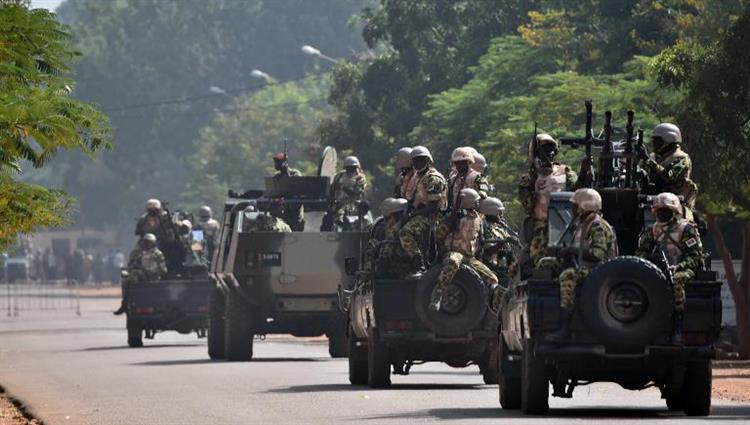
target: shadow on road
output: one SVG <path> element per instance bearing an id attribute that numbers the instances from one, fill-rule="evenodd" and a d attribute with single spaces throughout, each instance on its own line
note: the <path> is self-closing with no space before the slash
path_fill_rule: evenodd
<path id="1" fill-rule="evenodd" d="M 215 364 L 230 363 L 239 363 L 250 364 L 254 363 L 293 362 L 314 362 L 323 361 L 327 359 L 311 358 L 260 358 L 254 359 L 244 362 L 231 362 L 224 360 L 214 360 L 207 358 L 203 358 L 199 359 L 191 359 L 171 360 L 151 361 L 132 363 L 130 365 L 139 366 L 174 366 L 185 365 L 206 364 L 217 363 Z"/>
<path id="2" fill-rule="evenodd" d="M 156 348 L 171 348 L 190 347 L 194 347 L 203 346 L 206 344 L 200 343 L 192 344 L 185 343 L 181 344 L 164 344 L 144 345 L 143 347 L 135 348 L 128 347 L 127 345 L 110 346 L 102 347 L 89 347 L 73 351 L 77 352 L 105 351 L 120 350 L 138 350 Z"/>
<path id="3" fill-rule="evenodd" d="M 327 392 L 360 391 L 364 390 L 369 392 L 376 391 L 413 390 L 478 390 L 483 389 L 484 385 L 464 384 L 393 384 L 389 389 L 373 389 L 366 386 L 357 386 L 345 384 L 318 384 L 314 385 L 303 385 L 272 389 L 265 392 L 274 393 L 304 393 Z"/>

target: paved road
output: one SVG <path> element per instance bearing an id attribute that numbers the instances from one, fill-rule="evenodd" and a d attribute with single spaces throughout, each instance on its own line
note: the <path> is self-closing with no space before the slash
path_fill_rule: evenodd
<path id="1" fill-rule="evenodd" d="M 159 424 L 340 423 L 357 421 L 374 424 L 429 422 L 445 420 L 463 424 L 532 423 L 571 423 L 582 420 L 594 423 L 623 421 L 698 422 L 679 415 L 668 415 L 656 391 L 629 392 L 612 385 L 597 385 L 577 389 L 573 400 L 553 400 L 549 417 L 525 417 L 516 412 L 503 411 L 498 407 L 496 387 L 483 385 L 475 367 L 459 370 L 440 365 L 426 365 L 415 367 L 411 376 L 396 376 L 391 390 L 375 390 L 347 385 L 347 361 L 328 359 L 326 345 L 291 339 L 259 342 L 255 351 L 257 359 L 250 363 L 209 362 L 204 341 L 174 333 L 162 334 L 141 349 L 127 349 L 123 318 L 117 318 L 108 313 L 116 304 L 116 300 L 83 300 L 83 316 L 77 318 L 70 312 L 35 314 L 25 313 L 17 318 L 0 317 L 0 382 L 11 395 L 26 403 L 31 412 L 49 424 Z M 750 421 L 750 407 L 716 401 L 712 421 Z"/>

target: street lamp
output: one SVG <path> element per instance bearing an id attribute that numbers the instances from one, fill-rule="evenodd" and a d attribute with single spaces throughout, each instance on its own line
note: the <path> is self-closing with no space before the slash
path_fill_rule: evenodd
<path id="1" fill-rule="evenodd" d="M 315 56 L 335 64 L 339 61 L 335 59 L 321 53 L 319 49 L 309 45 L 303 45 L 301 49 L 303 53 L 311 56 Z"/>
<path id="2" fill-rule="evenodd" d="M 270 75 L 258 69 L 253 69 L 250 74 L 252 77 L 265 80 L 266 83 L 272 83 L 274 80 Z"/>

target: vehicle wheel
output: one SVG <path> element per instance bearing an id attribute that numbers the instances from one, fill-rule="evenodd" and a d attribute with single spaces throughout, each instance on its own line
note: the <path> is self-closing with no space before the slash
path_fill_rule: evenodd
<path id="1" fill-rule="evenodd" d="M 666 404 L 669 411 L 684 411 L 684 406 L 682 397 L 681 393 L 675 396 L 668 395 L 666 398 Z"/>
<path id="2" fill-rule="evenodd" d="M 349 353 L 348 361 L 349 373 L 349 380 L 352 385 L 364 385 L 368 384 L 368 376 L 369 372 L 368 367 L 368 349 L 366 344 L 357 345 L 357 340 L 353 330 L 350 329 L 348 341 Z"/>
<path id="3" fill-rule="evenodd" d="M 519 362 L 512 362 L 507 359 L 508 351 L 507 347 L 501 335 L 500 336 L 499 349 L 498 353 L 499 397 L 500 404 L 503 409 L 514 410 L 522 408 L 522 389 L 521 374 Z"/>
<path id="4" fill-rule="evenodd" d="M 710 414 L 711 410 L 712 369 L 710 360 L 699 360 L 701 361 L 690 362 L 687 366 L 683 386 L 683 405 L 685 413 L 689 416 L 706 416 Z"/>
<path id="5" fill-rule="evenodd" d="M 346 332 L 347 326 L 348 326 L 346 317 L 341 313 L 336 313 L 332 321 L 329 331 L 326 333 L 328 338 L 329 355 L 333 358 L 344 358 L 348 356 L 348 344 Z"/>
<path id="6" fill-rule="evenodd" d="M 225 306 L 226 296 L 217 288 L 212 290 L 209 296 L 209 307 L 208 330 L 207 342 L 208 350 L 208 354 L 211 359 L 221 359 L 225 358 Z"/>
<path id="7" fill-rule="evenodd" d="M 462 265 L 456 274 L 452 282 L 446 287 L 442 305 L 440 311 L 431 310 L 429 306 L 431 295 L 442 267 L 441 265 L 436 265 L 426 272 L 417 284 L 415 300 L 417 316 L 429 329 L 439 335 L 448 336 L 461 336 L 474 329 L 482 323 L 487 311 L 487 289 L 482 280 L 476 272 L 466 265 Z"/>
<path id="8" fill-rule="evenodd" d="M 543 359 L 535 356 L 529 346 L 524 347 L 522 363 L 522 392 L 522 410 L 527 414 L 545 414 L 548 410 L 549 384 L 545 365 Z"/>
<path id="9" fill-rule="evenodd" d="M 486 353 L 482 362 L 480 365 L 480 371 L 482 374 L 484 383 L 488 385 L 494 385 L 498 384 L 498 362 L 497 358 L 498 354 L 497 348 L 490 350 Z"/>
<path id="10" fill-rule="evenodd" d="M 128 318 L 126 322 L 128 337 L 128 346 L 132 348 L 143 347 L 142 332 L 143 332 L 140 326 L 139 326 L 132 320 Z"/>
<path id="11" fill-rule="evenodd" d="M 584 321 L 594 336 L 608 348 L 618 350 L 629 350 L 650 344 L 667 343 L 672 322 L 673 300 L 672 293 L 662 272 L 650 262 L 637 257 L 627 256 L 617 258 L 594 268 L 581 286 L 580 301 Z"/>
<path id="12" fill-rule="evenodd" d="M 234 361 L 247 361 L 251 359 L 253 354 L 253 330 L 251 321 L 252 319 L 247 303 L 237 294 L 229 293 L 226 298 L 225 323 L 225 355 L 227 360 Z"/>
<path id="13" fill-rule="evenodd" d="M 373 388 L 388 388 L 391 384 L 390 374 L 391 368 L 388 347 L 381 342 L 376 329 L 371 329 L 368 336 L 367 352 L 368 385 Z"/>

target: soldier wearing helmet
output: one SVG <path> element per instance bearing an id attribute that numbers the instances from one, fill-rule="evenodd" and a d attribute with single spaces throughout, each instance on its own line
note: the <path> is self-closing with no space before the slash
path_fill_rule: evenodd
<path id="1" fill-rule="evenodd" d="M 164 255 L 157 245 L 157 238 L 153 233 L 148 233 L 142 236 L 135 248 L 131 251 L 127 267 L 127 274 L 121 282 L 122 294 L 122 299 L 120 308 L 112 314 L 119 315 L 126 313 L 128 286 L 133 283 L 160 280 L 163 275 L 167 272 L 166 260 Z"/>
<path id="2" fill-rule="evenodd" d="M 146 201 L 144 214 L 140 216 L 137 222 L 135 232 L 136 236 L 142 237 L 146 234 L 150 233 L 155 235 L 161 242 L 172 241 L 176 240 L 177 236 L 175 231 L 175 227 L 171 221 L 168 211 L 163 207 L 162 203 L 157 199 L 153 198 Z"/>
<path id="3" fill-rule="evenodd" d="M 576 287 L 584 281 L 591 269 L 604 262 L 617 256 L 618 250 L 616 235 L 614 229 L 601 215 L 602 199 L 599 193 L 595 189 L 584 188 L 576 191 L 569 201 L 574 205 L 576 226 L 573 235 L 573 246 L 560 249 L 559 256 L 562 264 L 574 265 L 563 270 L 559 275 L 560 289 L 561 326 L 558 330 L 547 337 L 550 341 L 567 341 L 570 337 L 570 324 L 572 319 L 575 300 Z"/>
<path id="4" fill-rule="evenodd" d="M 394 189 L 394 195 L 396 198 L 411 199 L 413 196 L 417 179 L 414 177 L 416 173 L 413 167 L 411 157 L 412 147 L 403 147 L 398 150 L 395 157 L 396 163 L 396 170 L 397 174 L 396 185 Z"/>
<path id="5" fill-rule="evenodd" d="M 300 171 L 296 169 L 289 166 L 288 159 L 288 155 L 284 152 L 280 152 L 273 155 L 274 167 L 276 173 L 273 177 L 292 176 L 300 176 L 302 175 Z"/>
<path id="6" fill-rule="evenodd" d="M 435 238 L 443 245 L 444 254 L 442 268 L 432 293 L 429 308 L 439 312 L 442 303 L 444 290 L 453 279 L 462 264 L 467 264 L 475 270 L 490 288 L 498 284 L 498 280 L 495 274 L 483 263 L 477 259 L 481 237 L 483 216 L 477 211 L 481 197 L 476 190 L 469 188 L 461 189 L 456 207 L 443 220 L 438 227 Z"/>
<path id="7" fill-rule="evenodd" d="M 207 259 L 210 261 L 212 257 L 213 250 L 218 242 L 220 223 L 212 217 L 212 209 L 208 206 L 204 205 L 199 210 L 199 220 L 198 229 L 203 232 L 203 250 Z"/>
<path id="8" fill-rule="evenodd" d="M 338 173 L 334 178 L 331 187 L 331 207 L 328 213 L 330 217 L 344 216 L 348 213 L 352 213 L 356 214 L 359 203 L 364 200 L 367 181 L 359 160 L 356 156 L 347 156 L 343 162 L 344 170 Z"/>
<path id="9" fill-rule="evenodd" d="M 471 167 L 475 161 L 475 149 L 468 147 L 459 147 L 454 150 L 451 156 L 451 160 L 455 169 L 455 173 L 450 178 L 448 184 L 448 209 L 452 209 L 456 206 L 459 195 L 464 188 L 471 188 L 476 190 L 479 194 L 481 198 L 487 198 L 488 184 L 485 177 Z"/>
<path id="10" fill-rule="evenodd" d="M 653 153 L 649 154 L 642 145 L 637 153 L 642 161 L 642 165 L 649 175 L 649 181 L 653 186 L 652 193 L 670 192 L 683 197 L 685 210 L 685 218 L 692 220 L 692 213 L 697 195 L 697 185 L 691 180 L 692 163 L 689 155 L 681 149 L 682 139 L 681 131 L 676 125 L 669 123 L 661 123 L 654 128 L 651 138 Z"/>
<path id="11" fill-rule="evenodd" d="M 514 253 L 514 248 L 519 242 L 516 232 L 511 228 L 504 218 L 505 207 L 499 198 L 489 197 L 482 200 L 479 205 L 478 212 L 483 215 L 485 220 L 483 226 L 483 238 L 481 242 L 479 258 L 493 270 L 496 274 L 508 277 L 511 265 L 515 262 Z"/>
<path id="12" fill-rule="evenodd" d="M 415 277 L 426 269 L 423 249 L 420 246 L 420 241 L 424 240 L 425 235 L 429 235 L 433 225 L 437 223 L 440 213 L 447 205 L 446 199 L 447 183 L 444 177 L 433 166 L 434 161 L 430 152 L 426 147 L 418 146 L 413 148 L 411 155 L 416 179 L 415 190 L 408 206 L 408 215 L 402 220 L 405 222 L 399 233 L 400 240 L 404 250 L 410 258 L 412 271 Z"/>
<path id="13" fill-rule="evenodd" d="M 531 164 L 528 174 L 523 176 L 519 185 L 519 197 L 522 205 L 528 215 L 533 233 L 531 240 L 525 248 L 525 255 L 532 265 L 536 264 L 542 256 L 547 244 L 548 235 L 547 220 L 547 209 L 552 192 L 571 191 L 575 189 L 577 182 L 577 174 L 568 166 L 554 160 L 559 148 L 558 143 L 550 134 L 539 134 L 530 142 L 529 151 Z"/>
<path id="14" fill-rule="evenodd" d="M 680 344 L 682 340 L 682 322 L 685 303 L 685 286 L 703 265 L 703 251 L 701 238 L 696 225 L 682 216 L 682 210 L 679 198 L 674 193 L 662 193 L 654 197 L 651 210 L 656 219 L 655 223 L 647 227 L 640 235 L 636 255 L 646 259 L 653 259 L 655 254 L 661 251 L 666 257 L 673 274 L 674 309 L 673 324 L 673 341 Z"/>
<path id="15" fill-rule="evenodd" d="M 390 197 L 384 200 L 380 206 L 382 217 L 373 227 L 368 242 L 367 260 L 369 264 L 366 268 L 374 271 L 375 276 L 401 278 L 404 274 L 409 272 L 409 259 L 402 247 L 399 240 L 400 224 L 408 203 L 407 199 Z"/>

